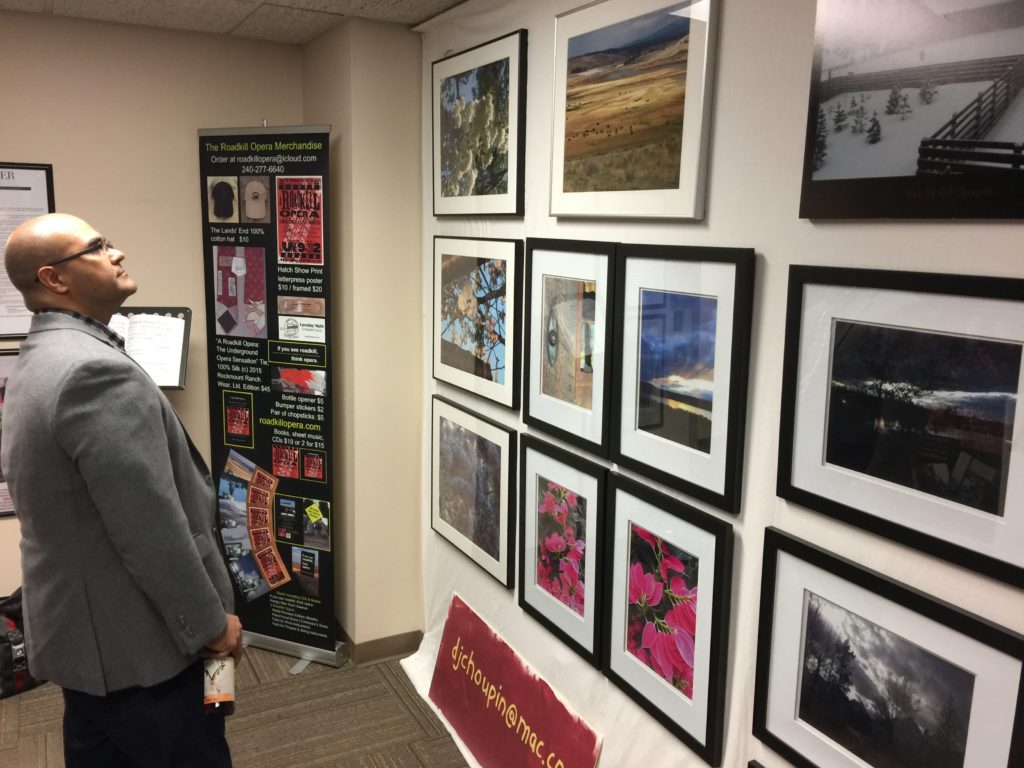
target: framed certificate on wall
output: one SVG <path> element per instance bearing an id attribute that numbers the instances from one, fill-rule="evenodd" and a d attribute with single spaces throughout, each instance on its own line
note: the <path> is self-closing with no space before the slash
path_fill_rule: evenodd
<path id="1" fill-rule="evenodd" d="M 55 211 L 53 186 L 52 165 L 0 162 L 0 262 L 4 258 L 7 239 L 17 226 L 28 219 Z M 20 337 L 27 334 L 32 314 L 24 305 L 21 295 L 10 282 L 4 270 L 0 270 L 0 338 Z"/>

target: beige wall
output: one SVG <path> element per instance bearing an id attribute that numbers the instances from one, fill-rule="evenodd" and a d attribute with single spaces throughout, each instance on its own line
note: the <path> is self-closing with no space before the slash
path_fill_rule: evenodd
<path id="1" fill-rule="evenodd" d="M 331 174 L 336 186 L 330 213 L 335 222 L 333 252 L 339 267 L 333 273 L 337 349 L 335 375 L 342 394 L 335 402 L 341 435 L 335 440 L 336 502 L 343 512 L 336 565 L 339 620 L 357 644 L 422 629 L 418 478 L 420 457 L 419 432 L 422 410 L 418 394 L 421 375 L 420 236 L 419 141 L 420 36 L 396 26 L 352 19 L 305 46 L 304 85 L 305 121 L 333 124 Z"/>
<path id="2" fill-rule="evenodd" d="M 39 15 L 0 12 L 4 40 L 0 48 L 0 90 L 4 106 L 0 129 L 0 160 L 53 163 L 56 208 L 83 216 L 128 254 L 126 265 L 141 287 L 131 302 L 142 305 L 187 305 L 194 309 L 186 390 L 169 395 L 197 445 L 209 457 L 204 294 L 196 129 L 261 124 L 297 124 L 302 122 L 302 53 L 297 47 L 215 36 L 64 19 Z M 17 522 L 0 519 L 0 595 L 20 584 Z"/>
<path id="3" fill-rule="evenodd" d="M 358 643 L 422 628 L 418 515 L 419 428 L 421 404 L 414 392 L 420 379 L 419 81 L 421 44 L 417 35 L 397 26 L 354 21 L 303 48 L 216 36 L 71 20 L 32 14 L 0 13 L 0 84 L 5 116 L 0 122 L 0 160 L 53 163 L 57 208 L 84 216 L 128 253 L 127 266 L 141 285 L 135 304 L 186 304 L 194 310 L 187 389 L 169 396 L 202 451 L 209 458 L 205 316 L 196 129 L 217 127 L 333 123 L 333 232 L 335 336 L 339 343 L 335 378 L 341 389 L 335 416 L 336 503 L 341 512 L 337 567 L 339 621 Z M 0 520 L 0 595 L 20 584 L 17 522 L 11 518 Z"/>

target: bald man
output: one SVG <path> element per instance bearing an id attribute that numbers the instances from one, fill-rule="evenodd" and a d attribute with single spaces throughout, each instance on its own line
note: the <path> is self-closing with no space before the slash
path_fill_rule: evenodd
<path id="1" fill-rule="evenodd" d="M 20 224 L 7 241 L 4 267 L 34 317 L 6 389 L 0 459 L 20 522 L 26 640 L 31 673 L 63 687 L 65 764 L 69 768 L 127 766 L 198 768 L 231 765 L 222 717 L 203 715 L 201 656 L 241 654 L 241 626 L 233 611 L 231 584 L 218 550 L 215 526 L 216 500 L 210 473 L 160 389 L 124 352 L 122 339 L 105 325 L 137 286 L 124 267 L 125 255 L 81 218 L 52 213 Z"/>

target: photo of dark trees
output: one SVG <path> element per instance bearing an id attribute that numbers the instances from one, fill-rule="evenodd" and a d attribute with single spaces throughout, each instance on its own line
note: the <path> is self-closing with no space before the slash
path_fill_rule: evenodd
<path id="1" fill-rule="evenodd" d="M 798 717 L 875 768 L 964 768 L 975 676 L 876 624 L 808 591 L 807 595 Z"/>
<path id="2" fill-rule="evenodd" d="M 833 329 L 832 363 L 826 446 L 827 462 L 993 514 L 1003 514 L 1021 360 L 1021 344 L 837 320 Z"/>
<path id="3" fill-rule="evenodd" d="M 495 559 L 499 559 L 500 531 L 501 451 L 499 445 L 448 419 L 440 416 L 439 457 L 439 517 Z"/>

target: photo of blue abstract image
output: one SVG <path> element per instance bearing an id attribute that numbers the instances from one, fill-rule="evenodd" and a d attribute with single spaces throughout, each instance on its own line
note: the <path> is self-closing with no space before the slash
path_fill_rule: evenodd
<path id="1" fill-rule="evenodd" d="M 715 361 L 717 298 L 641 288 L 636 428 L 695 450 L 710 454 Z"/>

